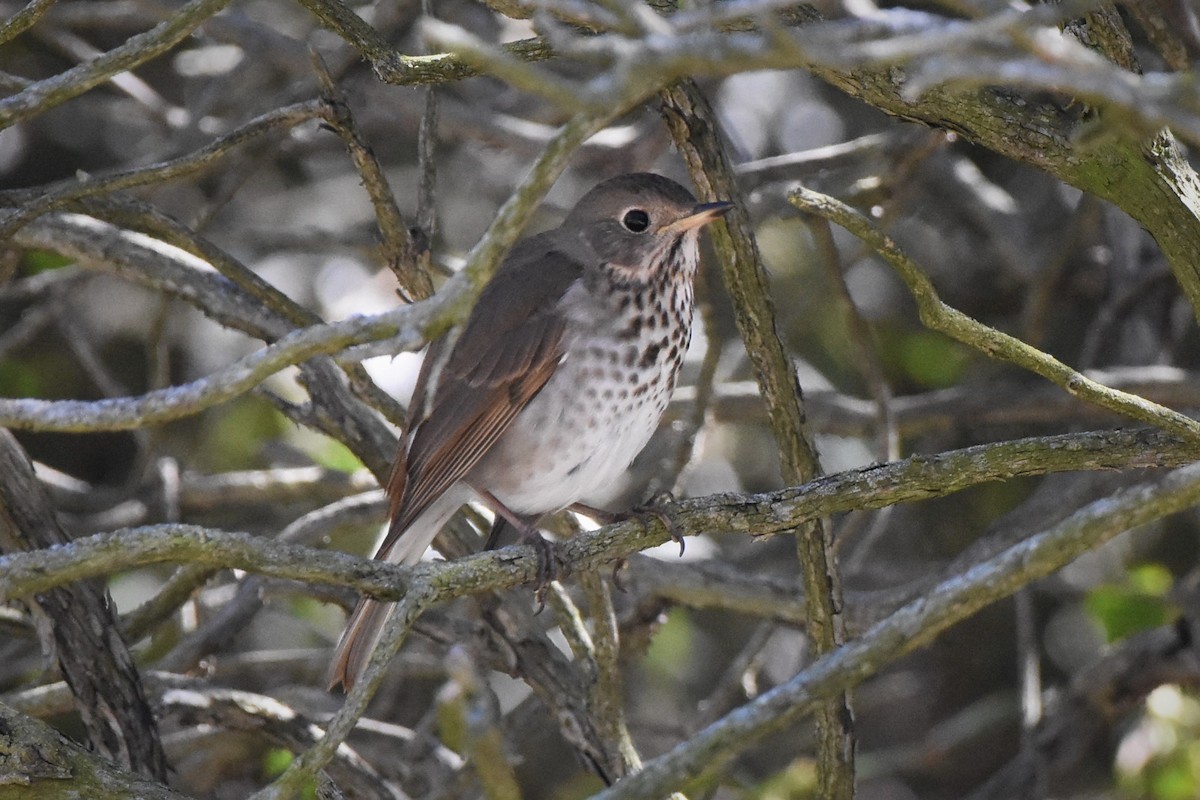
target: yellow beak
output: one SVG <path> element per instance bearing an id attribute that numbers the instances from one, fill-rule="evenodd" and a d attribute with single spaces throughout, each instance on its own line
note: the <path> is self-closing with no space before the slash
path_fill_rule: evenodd
<path id="1" fill-rule="evenodd" d="M 733 203 L 726 201 L 699 204 L 693 207 L 686 215 L 664 227 L 663 231 L 676 232 L 682 232 L 703 226 L 719 218 L 733 208 Z"/>

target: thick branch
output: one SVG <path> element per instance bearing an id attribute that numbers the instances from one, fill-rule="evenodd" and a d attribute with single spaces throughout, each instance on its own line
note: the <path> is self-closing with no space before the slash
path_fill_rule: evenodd
<path id="1" fill-rule="evenodd" d="M 1184 510 L 1200 501 L 1200 464 L 1193 464 L 1084 507 L 1063 522 L 1033 536 L 957 576 L 942 582 L 926 595 L 906 605 L 850 643 L 825 656 L 792 679 L 739 708 L 664 755 L 647 763 L 643 770 L 595 796 L 597 800 L 619 800 L 662 796 L 693 777 L 718 771 L 737 754 L 811 712 L 823 701 L 879 672 L 881 668 L 933 641 L 942 631 L 1035 580 L 1051 574 L 1079 556 L 1127 530 Z"/>
<path id="2" fill-rule="evenodd" d="M 1200 458 L 1200 447 L 1155 431 L 1106 431 L 1024 439 L 972 447 L 827 475 L 802 486 L 756 495 L 718 495 L 681 501 L 667 511 L 681 532 L 692 535 L 722 532 L 765 535 L 787 532 L 808 520 L 856 509 L 871 509 L 945 496 L 986 482 L 1067 471 L 1175 466 Z M 169 524 L 103 533 L 76 540 L 66 547 L 0 557 L 0 600 L 19 599 L 73 581 L 154 563 L 184 562 L 239 569 L 308 582 L 349 586 L 382 599 L 398 599 L 413 580 L 429 581 L 439 601 L 526 583 L 538 579 L 539 562 L 536 548 L 523 546 L 475 554 L 449 562 L 425 563 L 409 568 L 192 525 Z M 592 569 L 669 540 L 671 534 L 661 522 L 629 521 L 584 534 L 559 545 L 564 563 L 575 571 Z"/>
<path id="3" fill-rule="evenodd" d="M 77 709 L 94 748 L 120 764 L 154 778 L 166 779 L 167 766 L 154 717 L 145 696 L 132 656 L 120 633 L 112 601 L 102 584 L 86 581 L 40 593 L 28 605 L 47 625 L 42 634 L 53 643 L 56 660 L 73 692 Z M 53 548 L 67 546 L 70 541 L 59 525 L 45 493 L 34 474 L 31 462 L 9 431 L 0 429 L 0 548 L 9 553 L 28 552 L 27 548 Z"/>
<path id="4" fill-rule="evenodd" d="M 4 787 L 0 792 L 4 797 L 86 797 L 90 800 L 127 800 L 132 797 L 148 800 L 187 800 L 186 796 L 173 791 L 161 783 L 144 778 L 115 766 L 111 761 L 69 741 L 66 737 L 44 723 L 21 714 L 0 703 L 0 777 L 5 785 L 15 783 L 19 788 Z"/>
<path id="5" fill-rule="evenodd" d="M 818 456 L 805 428 L 805 413 L 795 368 L 776 330 L 775 311 L 762 262 L 744 203 L 738 203 L 722 224 L 713 227 L 712 236 L 735 311 L 736 321 L 766 402 L 786 484 L 799 484 L 822 473 Z M 732 166 L 719 136 L 716 115 L 694 81 L 684 80 L 662 92 L 663 111 L 674 139 L 704 197 L 739 199 Z M 840 613 L 842 598 L 828 527 L 819 518 L 799 527 L 795 533 L 807 612 L 806 632 L 816 654 L 830 651 L 845 640 Z M 818 715 L 820 795 L 829 798 L 853 798 L 854 779 L 854 746 L 848 697 L 834 697 Z"/>

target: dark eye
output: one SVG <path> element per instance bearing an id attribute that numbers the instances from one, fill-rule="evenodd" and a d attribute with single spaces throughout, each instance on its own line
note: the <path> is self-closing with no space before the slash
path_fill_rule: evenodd
<path id="1" fill-rule="evenodd" d="M 640 233 L 645 231 L 649 227 L 650 219 L 648 214 L 644 210 L 638 209 L 631 209 L 624 214 L 621 221 L 623 226 L 628 230 L 634 233 Z"/>

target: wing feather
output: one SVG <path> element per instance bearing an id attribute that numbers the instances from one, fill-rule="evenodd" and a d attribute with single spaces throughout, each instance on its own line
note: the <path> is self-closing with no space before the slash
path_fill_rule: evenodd
<path id="1" fill-rule="evenodd" d="M 566 325 L 557 303 L 582 274 L 582 264 L 558 247 L 557 231 L 524 240 L 511 253 L 481 295 L 437 379 L 437 386 L 424 419 L 415 424 L 403 441 L 388 484 L 393 522 L 376 558 L 385 557 L 404 532 L 436 498 L 461 479 L 487 454 L 519 414 L 552 377 L 564 354 Z"/>

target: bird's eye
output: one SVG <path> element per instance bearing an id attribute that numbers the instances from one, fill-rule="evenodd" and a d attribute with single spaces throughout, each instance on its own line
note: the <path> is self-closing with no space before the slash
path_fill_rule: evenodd
<path id="1" fill-rule="evenodd" d="M 628 230 L 634 233 L 640 233 L 646 231 L 650 223 L 650 218 L 646 211 L 636 208 L 628 211 L 623 216 L 621 221 L 623 226 Z"/>

